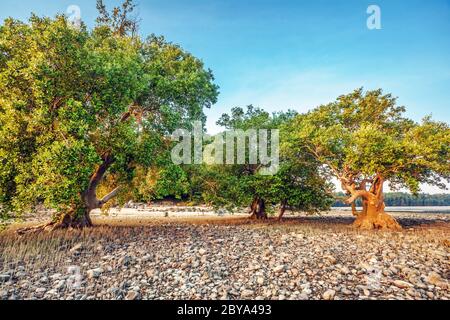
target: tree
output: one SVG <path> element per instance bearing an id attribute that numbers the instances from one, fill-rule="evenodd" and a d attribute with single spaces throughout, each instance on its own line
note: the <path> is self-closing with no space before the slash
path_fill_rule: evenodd
<path id="1" fill-rule="evenodd" d="M 352 204 L 354 213 L 357 217 L 354 223 L 355 227 L 366 229 L 380 228 L 399 229 L 400 227 L 396 220 L 384 212 L 383 186 L 387 180 L 393 189 L 406 186 L 413 193 L 419 192 L 419 184 L 424 182 L 445 188 L 443 180 L 449 181 L 450 177 L 449 155 L 450 149 L 450 130 L 447 124 L 433 121 L 428 116 L 419 124 L 402 116 L 405 108 L 396 104 L 396 98 L 379 90 L 365 92 L 360 88 L 349 94 L 341 96 L 334 102 L 319 107 L 304 115 L 299 115 L 295 120 L 291 143 L 292 148 L 303 148 L 323 164 L 328 172 L 338 178 L 348 196 L 346 204 Z M 356 212 L 355 201 L 360 198 L 362 199 L 363 208 L 362 212 Z"/>
<path id="2" fill-rule="evenodd" d="M 276 185 L 273 199 L 272 201 L 279 204 L 279 208 L 278 219 L 281 220 L 284 214 L 287 209 L 306 212 L 312 214 L 328 210 L 333 202 L 333 185 L 318 173 L 319 165 L 314 159 L 304 154 L 296 158 L 290 158 L 282 151 L 283 158 L 281 164 L 280 169 L 276 176 L 279 181 Z"/>
<path id="3" fill-rule="evenodd" d="M 98 26 L 92 31 L 72 28 L 63 15 L 54 19 L 42 18 L 32 15 L 29 25 L 9 18 L 0 28 L 0 203 L 3 211 L 20 213 L 42 203 L 56 212 L 52 222 L 38 228 L 75 227 L 91 226 L 90 211 L 104 206 L 109 200 L 127 191 L 137 169 L 151 167 L 160 150 L 169 148 L 171 142 L 165 136 L 170 130 L 192 119 L 204 119 L 203 108 L 209 107 L 216 101 L 217 89 L 210 70 L 205 70 L 201 61 L 160 37 L 151 36 L 145 41 L 120 33 L 108 26 Z M 99 199 L 97 189 L 106 176 L 113 188 Z"/>
<path id="4" fill-rule="evenodd" d="M 221 184 L 223 188 L 225 182 L 238 183 L 231 188 L 225 188 L 228 190 L 234 190 L 239 187 L 239 196 L 235 198 L 236 192 L 228 193 L 224 193 L 225 196 L 233 195 L 229 200 L 232 205 L 236 206 L 249 205 L 251 218 L 263 219 L 267 218 L 267 199 L 272 199 L 274 195 L 275 189 L 268 186 L 273 186 L 276 182 L 273 176 L 260 175 L 260 169 L 263 167 L 258 156 L 257 163 L 250 163 L 249 154 L 251 146 L 250 141 L 245 145 L 246 163 L 232 165 L 226 168 L 226 174 L 232 176 L 227 179 L 224 179 Z M 230 115 L 224 113 L 216 123 L 228 130 L 241 130 L 245 133 L 249 130 L 266 129 L 270 130 L 275 129 L 286 119 L 292 116 L 293 112 L 283 113 L 270 115 L 269 113 L 259 108 L 249 105 L 245 111 L 239 107 L 232 108 Z"/>
<path id="5" fill-rule="evenodd" d="M 98 25 L 103 25 L 107 26 L 117 34 L 123 36 L 127 34 L 136 35 L 138 28 L 138 19 L 135 17 L 131 17 L 131 14 L 134 10 L 136 6 L 132 0 L 125 0 L 120 7 L 114 7 L 111 13 L 108 10 L 102 0 L 97 0 L 96 6 L 99 13 L 99 15 L 96 20 Z"/>
<path id="6" fill-rule="evenodd" d="M 317 173 L 318 162 L 312 157 L 297 157 L 282 148 L 278 172 L 272 175 L 264 175 L 260 173 L 261 163 L 253 164 L 247 163 L 216 167 L 212 167 L 216 173 L 205 180 L 208 184 L 206 195 L 208 200 L 221 206 L 232 207 L 249 206 L 251 218 L 263 219 L 267 218 L 267 210 L 274 205 L 279 205 L 280 209 L 279 218 L 281 218 L 287 208 L 311 212 L 315 212 L 328 209 L 332 202 L 330 186 Z M 281 141 L 290 130 L 288 123 L 297 114 L 292 111 L 271 114 L 250 105 L 245 112 L 241 107 L 233 108 L 230 115 L 224 113 L 217 123 L 229 130 L 241 130 L 245 131 L 253 129 L 281 129 Z M 247 157 L 250 145 L 246 143 L 246 149 Z"/>

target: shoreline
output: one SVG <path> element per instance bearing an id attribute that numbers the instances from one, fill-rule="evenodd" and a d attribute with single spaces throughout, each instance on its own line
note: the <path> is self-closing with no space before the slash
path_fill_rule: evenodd
<path id="1" fill-rule="evenodd" d="M 106 216 L 98 209 L 91 211 L 91 217 L 94 222 L 103 225 L 109 223 L 120 223 L 127 226 L 127 222 L 135 226 L 142 222 L 143 226 L 154 223 L 167 222 L 171 222 L 207 219 L 217 222 L 226 218 L 246 220 L 249 215 L 246 210 L 231 213 L 224 210 L 219 212 L 207 206 L 152 205 L 151 206 L 141 205 L 131 208 L 111 208 Z M 350 226 L 355 218 L 350 211 L 340 208 L 333 208 L 329 211 L 323 212 L 316 214 L 310 214 L 302 212 L 294 212 L 287 210 L 282 220 L 287 221 L 291 219 L 303 219 L 304 222 L 309 222 L 317 224 L 331 222 Z M 450 214 L 437 212 L 399 211 L 391 211 L 387 210 L 386 212 L 398 220 L 405 228 L 423 225 L 429 225 L 434 223 L 441 224 L 450 224 Z M 10 221 L 7 225 L 6 230 L 19 228 L 25 226 L 48 222 L 51 218 L 51 212 L 47 210 L 25 216 L 24 218 L 17 221 Z M 274 211 L 269 217 L 269 221 L 276 221 L 277 211 Z"/>

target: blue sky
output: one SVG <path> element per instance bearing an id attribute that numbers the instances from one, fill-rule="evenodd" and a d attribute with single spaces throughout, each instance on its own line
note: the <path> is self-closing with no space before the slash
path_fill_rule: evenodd
<path id="1" fill-rule="evenodd" d="M 381 88 L 399 97 L 399 103 L 406 106 L 408 116 L 418 121 L 430 112 L 436 120 L 450 122 L 450 0 L 388 0 L 384 1 L 346 0 L 278 0 L 138 0 L 142 35 L 153 33 L 164 35 L 167 40 L 177 43 L 204 61 L 207 67 L 212 68 L 221 92 L 218 103 L 208 112 L 208 130 L 212 133 L 219 131 L 215 122 L 221 114 L 236 106 L 244 106 L 251 103 L 271 111 L 293 109 L 304 111 L 320 104 L 334 100 L 337 96 L 362 86 L 368 89 Z M 40 15 L 52 16 L 58 12 L 65 12 L 70 5 L 80 6 L 82 20 L 92 27 L 96 16 L 95 0 L 44 1 L 40 0 L 2 0 L 0 4 L 0 19 L 11 16 L 25 20 L 32 11 Z M 381 10 L 381 30 L 369 30 L 366 25 L 368 5 L 377 4 Z M 105 0 L 110 8 L 121 1 Z"/>

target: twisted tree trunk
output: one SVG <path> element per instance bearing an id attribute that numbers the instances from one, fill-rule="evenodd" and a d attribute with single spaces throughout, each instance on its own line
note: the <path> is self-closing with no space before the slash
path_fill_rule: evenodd
<path id="1" fill-rule="evenodd" d="M 265 200 L 257 196 L 255 196 L 250 207 L 250 214 L 249 218 L 252 219 L 266 219 L 268 218 L 267 214 L 265 210 Z"/>
<path id="2" fill-rule="evenodd" d="M 81 205 L 75 205 L 67 211 L 55 217 L 51 222 L 37 226 L 24 228 L 17 230 L 17 233 L 21 234 L 29 232 L 35 232 L 45 230 L 51 231 L 52 230 L 66 228 L 81 228 L 90 227 L 94 226 L 90 217 L 90 212 L 95 209 L 100 208 L 107 202 L 117 195 L 119 188 L 115 189 L 101 199 L 98 199 L 96 193 L 97 188 L 104 176 L 107 170 L 113 162 L 112 156 L 106 155 L 103 159 L 103 163 L 99 165 L 99 166 L 91 177 L 88 188 L 81 196 L 82 200 Z"/>
<path id="3" fill-rule="evenodd" d="M 349 204 L 352 204 L 352 211 L 356 218 L 355 222 L 353 224 L 354 227 L 367 230 L 376 229 L 383 229 L 400 230 L 401 228 L 398 222 L 384 211 L 385 207 L 383 193 L 383 186 L 384 180 L 380 177 L 375 178 L 369 191 L 365 190 L 365 188 L 361 189 L 355 189 L 354 185 L 342 183 L 344 186 L 351 195 L 351 197 L 345 201 Z M 355 207 L 355 202 L 358 198 L 362 198 L 363 206 L 363 210 L 358 213 Z"/>

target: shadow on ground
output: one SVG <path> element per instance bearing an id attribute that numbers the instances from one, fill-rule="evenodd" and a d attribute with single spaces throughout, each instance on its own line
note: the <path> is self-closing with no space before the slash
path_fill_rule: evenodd
<path id="1" fill-rule="evenodd" d="M 288 217 L 283 219 L 283 222 L 293 224 L 306 224 L 317 225 L 322 224 L 326 225 L 328 224 L 346 226 L 351 226 L 355 219 L 356 218 L 351 217 L 329 216 L 308 216 L 304 217 Z M 395 217 L 396 219 L 403 228 L 429 227 L 436 226 L 440 227 L 444 226 L 450 228 L 450 223 L 444 221 L 440 219 L 427 218 L 411 217 Z"/>

